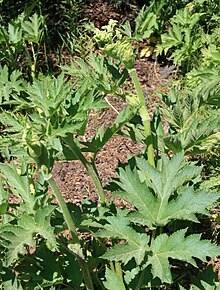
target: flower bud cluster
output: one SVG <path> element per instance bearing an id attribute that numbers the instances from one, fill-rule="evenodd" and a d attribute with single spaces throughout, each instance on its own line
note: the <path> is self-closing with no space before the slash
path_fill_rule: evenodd
<path id="1" fill-rule="evenodd" d="M 95 30 L 94 37 L 101 49 L 102 48 L 106 45 L 106 44 L 111 43 L 114 39 L 116 35 L 117 34 L 120 38 L 120 33 L 116 27 L 117 25 L 117 21 L 112 19 L 110 19 L 109 23 L 101 28 L 101 30 L 97 28 L 95 28 Z"/>
<path id="2" fill-rule="evenodd" d="M 100 29 L 96 28 L 94 37 L 96 40 L 101 49 L 107 54 L 114 58 L 119 60 L 124 63 L 125 67 L 128 69 L 132 69 L 134 66 L 135 58 L 133 50 L 133 48 L 129 39 L 125 36 L 123 36 L 119 29 L 117 27 L 117 21 L 111 19 L 108 24 L 109 25 L 104 26 Z"/>

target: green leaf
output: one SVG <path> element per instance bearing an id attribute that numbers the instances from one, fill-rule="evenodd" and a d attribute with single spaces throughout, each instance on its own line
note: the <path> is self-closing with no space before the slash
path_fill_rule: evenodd
<path id="1" fill-rule="evenodd" d="M 191 180 L 194 177 L 199 175 L 201 171 L 201 167 L 185 163 L 184 160 L 183 153 L 178 153 L 173 156 L 170 160 L 164 155 L 161 156 L 161 161 L 160 170 L 158 170 L 153 167 L 144 159 L 140 158 L 136 158 L 137 166 L 141 169 L 140 175 L 154 190 L 157 195 L 161 198 L 167 198 L 171 196 L 175 190 L 181 186 L 187 181 Z"/>
<path id="2" fill-rule="evenodd" d="M 5 190 L 4 189 L 1 183 L 0 184 L 0 216 L 7 213 L 8 205 L 8 192 Z"/>
<path id="3" fill-rule="evenodd" d="M 12 277 L 14 278 L 6 281 L 3 281 L 2 284 L 3 288 L 1 289 L 8 290 L 22 290 L 24 289 L 20 284 L 18 281 L 18 278 L 16 277 Z"/>
<path id="4" fill-rule="evenodd" d="M 1 120 L 2 124 L 6 127 L 7 126 L 4 131 L 9 132 L 19 132 L 23 130 L 24 128 L 19 121 L 20 121 L 18 117 L 16 117 L 16 115 L 10 112 L 5 111 L 1 113 Z M 25 119 L 24 120 L 25 122 Z"/>
<path id="5" fill-rule="evenodd" d="M 63 66 L 62 68 L 65 73 L 72 76 L 77 77 L 77 81 L 80 85 L 79 90 L 85 89 L 88 90 L 95 89 L 97 93 L 97 91 L 106 93 L 110 94 L 111 93 L 115 93 L 118 87 L 120 87 L 127 77 L 128 73 L 125 68 L 122 72 L 119 68 L 118 64 L 113 61 L 111 57 L 107 59 L 104 55 L 97 55 L 91 52 L 85 62 L 81 59 L 70 65 L 72 66 Z"/>
<path id="6" fill-rule="evenodd" d="M 22 31 L 20 27 L 16 27 L 16 26 L 10 23 L 8 25 L 9 40 L 14 44 L 15 44 L 21 41 L 22 39 Z"/>
<path id="7" fill-rule="evenodd" d="M 64 79 L 64 75 L 62 73 L 59 77 L 55 78 L 48 76 L 40 80 L 34 80 L 33 84 L 29 86 L 27 92 L 29 96 L 28 98 L 31 103 L 31 106 L 36 109 L 43 115 L 47 117 L 47 118 L 54 114 L 63 104 L 65 100 L 69 100 L 71 94 L 72 86 L 70 83 L 66 83 Z M 67 115 L 63 111 L 64 116 Z"/>
<path id="8" fill-rule="evenodd" d="M 106 266 L 106 270 L 105 275 L 106 281 L 104 282 L 103 283 L 107 290 L 116 290 L 114 289 L 121 290 L 126 290 L 122 279 L 119 275 L 108 268 Z"/>
<path id="9" fill-rule="evenodd" d="M 130 284 L 131 282 L 141 271 L 140 267 L 138 266 L 139 267 L 134 267 L 130 270 L 128 270 L 124 271 L 124 279 L 126 283 L 126 284 Z"/>
<path id="10" fill-rule="evenodd" d="M 143 39 L 149 38 L 154 31 L 158 29 L 158 25 L 157 16 L 155 13 L 150 11 L 150 8 L 152 7 L 148 7 L 144 6 L 139 12 L 135 20 L 135 26 L 134 37 L 136 40 L 143 41 Z"/>
<path id="11" fill-rule="evenodd" d="M 25 246 L 29 246 L 33 247 L 34 246 L 34 242 L 33 235 L 35 230 L 35 226 L 33 218 L 31 220 L 31 217 L 24 216 L 21 220 L 21 224 L 25 224 L 27 221 L 27 225 L 24 227 L 17 225 L 7 225 L 1 228 L 0 227 L 1 239 L 3 239 L 3 243 L 7 249 L 6 257 L 7 259 L 7 266 L 8 266 L 16 260 L 18 259 L 18 254 L 25 254 L 26 250 Z M 32 220 L 32 225 L 31 222 Z M 32 228 L 31 225 L 33 226 Z"/>
<path id="12" fill-rule="evenodd" d="M 156 238 L 151 248 L 153 255 L 148 257 L 148 261 L 146 265 L 152 265 L 152 271 L 153 277 L 159 277 L 163 283 L 164 282 L 171 283 L 172 279 L 169 264 L 168 258 L 171 258 L 180 260 L 185 261 L 195 266 L 197 266 L 193 258 L 197 258 L 205 262 L 207 257 L 213 257 L 220 254 L 220 249 L 215 245 L 206 240 L 200 240 L 201 235 L 196 234 L 185 237 L 187 229 L 183 229 L 174 233 L 170 237 L 166 234 L 162 234 Z"/>
<path id="13" fill-rule="evenodd" d="M 178 25 L 174 24 L 172 28 L 166 33 L 161 35 L 161 38 L 162 44 L 160 45 L 159 46 L 160 49 L 164 50 L 165 54 L 167 54 L 168 50 L 173 47 L 175 46 L 175 47 L 181 44 L 183 39 L 182 30 Z"/>
<path id="14" fill-rule="evenodd" d="M 203 288 L 199 287 L 199 288 L 193 285 L 192 286 L 192 290 L 202 290 L 200 289 L 205 290 L 219 290 L 220 288 L 220 282 L 215 282 L 214 285 L 211 285 L 204 281 L 201 281 L 201 284 Z"/>
<path id="15" fill-rule="evenodd" d="M 164 225 L 171 219 L 177 219 L 190 220 L 198 223 L 198 220 L 195 214 L 198 213 L 205 214 L 209 214 L 207 207 L 214 203 L 219 199 L 220 195 L 213 192 L 208 192 L 204 190 L 194 191 L 192 187 L 186 187 L 179 191 L 176 199 L 170 201 L 167 205 L 161 212 L 160 219 Z"/>
<path id="16" fill-rule="evenodd" d="M 205 118 L 206 119 L 201 120 L 201 110 L 199 110 L 199 98 L 193 98 L 189 96 L 186 98 L 185 96 L 185 101 L 179 108 L 175 107 L 175 110 L 169 111 L 173 113 L 171 113 L 164 111 L 166 118 L 172 129 L 170 131 L 171 133 L 166 135 L 164 139 L 165 145 L 171 150 L 175 153 L 184 150 L 186 154 L 196 154 L 199 150 L 201 143 L 214 134 L 218 131 L 219 125 L 219 112 L 214 111 L 212 115 Z M 185 107 L 181 109 L 181 106 Z M 180 112 L 179 114 L 176 112 Z"/>
<path id="17" fill-rule="evenodd" d="M 65 262 L 63 266 L 62 265 L 64 276 L 67 276 L 67 280 L 69 281 L 69 285 L 71 285 L 75 289 L 79 289 L 81 284 L 83 283 L 83 277 L 82 272 L 80 268 L 79 264 L 77 260 L 73 255 L 68 253 L 66 257 L 65 258 Z"/>
<path id="18" fill-rule="evenodd" d="M 38 16 L 36 12 L 33 16 L 29 17 L 29 20 L 26 21 L 22 23 L 22 28 L 25 35 L 25 39 L 30 42 L 33 42 L 38 44 L 41 39 L 43 31 L 44 30 L 39 28 L 43 25 L 43 18 L 42 16 Z"/>
<path id="19" fill-rule="evenodd" d="M 8 224 L 1 227 L 0 232 L 2 243 L 7 250 L 6 254 L 7 260 L 7 265 L 9 265 L 18 259 L 18 254 L 26 254 L 26 246 L 34 247 L 36 236 L 40 235 L 46 239 L 53 247 L 53 250 L 57 248 L 55 235 L 54 234 L 54 228 L 50 224 L 50 217 L 55 207 L 51 205 L 41 209 L 40 207 L 36 212 L 35 218 L 28 214 L 24 214 L 17 219 L 17 225 Z"/>
<path id="20" fill-rule="evenodd" d="M 22 281 L 22 285 L 28 285 L 28 289 L 32 289 L 36 290 L 48 288 L 51 289 L 55 289 L 55 285 L 62 283 L 65 280 L 64 276 L 66 274 L 67 266 L 72 262 L 69 258 L 67 258 L 65 254 L 61 255 L 56 255 L 49 250 L 44 242 L 40 241 L 39 247 L 37 247 L 35 252 L 20 263 L 19 264 L 16 269 L 20 273 L 19 280 Z M 73 268 L 72 270 L 72 274 L 75 275 Z M 70 287 L 70 280 L 68 280 L 68 284 Z M 72 260 L 75 258 L 71 255 Z M 76 266 L 75 269 L 78 273 Z M 56 252 L 60 254 L 62 252 Z"/>
<path id="21" fill-rule="evenodd" d="M 13 194 L 14 194 L 21 197 L 26 207 L 27 212 L 29 213 L 33 212 L 34 207 L 35 203 L 35 198 L 33 194 L 32 192 L 31 194 L 28 178 L 26 175 L 19 175 L 17 170 L 15 166 L 13 165 L 11 166 L 7 164 L 0 164 L 0 169 L 2 173 L 5 177 L 6 181 L 12 190 Z"/>
<path id="22" fill-rule="evenodd" d="M 2 67 L 1 65 L 0 68 L 0 105 L 3 101 L 7 101 L 8 102 L 11 98 L 16 97 L 17 94 L 18 96 L 23 89 L 23 85 L 25 84 L 24 80 L 21 79 L 22 73 L 18 71 L 13 71 L 11 75 L 9 74 L 7 66 Z"/>
<path id="23" fill-rule="evenodd" d="M 126 241 L 126 243 L 119 244 L 113 247 L 107 252 L 101 258 L 117 261 L 121 261 L 126 265 L 133 257 L 139 265 L 143 261 L 144 257 L 144 253 L 149 249 L 148 242 L 149 242 L 149 238 L 147 235 L 138 233 L 133 229 L 129 225 L 129 221 L 122 212 L 118 211 L 119 215 L 117 217 L 111 216 L 113 217 L 107 217 L 108 224 L 104 225 L 102 229 L 101 229 L 94 235 L 99 237 L 116 238 L 121 239 Z"/>
<path id="24" fill-rule="evenodd" d="M 217 132 L 219 126 L 218 121 L 218 119 L 211 120 L 213 119 L 211 118 L 206 118 L 206 119 L 199 123 L 197 127 L 193 126 L 193 124 L 190 126 L 189 127 L 187 131 L 188 131 L 184 139 L 183 146 L 185 150 L 190 150 L 190 148 L 193 152 L 193 146 L 199 145 L 209 137 Z"/>
<path id="25" fill-rule="evenodd" d="M 198 223 L 195 213 L 208 214 L 206 208 L 218 200 L 219 195 L 213 192 L 208 192 L 204 190 L 195 191 L 193 186 L 187 186 L 188 181 L 193 182 L 199 175 L 201 171 L 200 167 L 190 164 L 185 163 L 183 157 L 183 153 L 177 154 L 170 160 L 164 156 L 162 156 L 160 164 L 160 170 L 156 169 L 149 164 L 149 162 L 142 158 L 136 158 L 137 165 L 139 169 L 135 168 L 133 170 L 128 166 L 123 169 L 119 169 L 120 181 L 113 181 L 122 189 L 111 193 L 129 202 L 136 210 L 131 212 L 128 217 L 132 222 L 146 225 L 152 229 L 158 226 L 163 226 L 167 224 L 172 220 L 179 219 L 190 220 Z"/>
<path id="26" fill-rule="evenodd" d="M 139 212 L 131 214 L 132 217 L 129 217 L 135 222 L 139 222 L 152 228 L 154 223 L 156 219 L 155 217 L 155 213 L 158 209 L 158 203 L 156 197 L 152 193 L 146 183 L 141 182 L 137 171 L 133 171 L 128 167 L 124 170 L 120 169 L 119 174 L 120 178 L 120 182 L 116 183 L 125 191 L 117 191 L 112 193 L 112 195 L 115 195 L 127 201 L 139 210 L 137 211 Z"/>
<path id="27" fill-rule="evenodd" d="M 57 206 L 51 205 L 46 206 L 48 207 L 39 208 L 36 210 L 35 217 L 36 228 L 36 232 L 46 239 L 51 245 L 55 250 L 56 246 L 57 248 L 56 241 L 54 234 L 54 228 L 51 226 L 50 221 L 50 217 L 56 207 Z"/>
<path id="28" fill-rule="evenodd" d="M 180 285 L 177 286 L 179 286 L 179 290 L 187 290 L 187 289 Z"/>
<path id="29" fill-rule="evenodd" d="M 212 265 L 210 265 L 202 272 L 201 272 L 196 276 L 192 276 L 191 280 L 192 284 L 193 284 L 191 288 L 194 290 L 218 290 L 220 287 L 220 282 L 219 282 L 215 271 L 214 270 Z"/>
<path id="30" fill-rule="evenodd" d="M 183 148 L 184 149 L 181 141 L 178 135 L 169 135 L 164 137 L 164 142 L 167 148 L 168 148 L 174 152 L 174 154 L 182 152 Z"/>

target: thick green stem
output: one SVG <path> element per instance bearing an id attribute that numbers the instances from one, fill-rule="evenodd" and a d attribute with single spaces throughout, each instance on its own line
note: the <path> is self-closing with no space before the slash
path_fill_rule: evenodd
<path id="1" fill-rule="evenodd" d="M 152 140 L 150 118 L 145 102 L 145 99 L 140 84 L 135 68 L 134 68 L 130 70 L 129 71 L 129 72 L 132 78 L 137 94 L 141 107 L 139 111 L 140 116 L 141 116 L 145 131 L 145 133 L 147 141 L 147 150 L 148 160 L 151 165 L 155 167 L 154 155 L 153 146 L 153 142 Z"/>
<path id="2" fill-rule="evenodd" d="M 140 275 L 138 282 L 135 288 L 135 290 L 140 290 L 141 288 L 141 286 L 143 282 L 146 272 L 145 268 Z"/>
<path id="3" fill-rule="evenodd" d="M 69 230 L 71 231 L 72 237 L 72 242 L 79 245 L 80 246 L 78 246 L 80 255 L 79 253 L 78 255 L 76 251 L 72 251 L 76 256 L 80 265 L 81 269 L 83 273 L 83 276 L 86 287 L 87 290 L 94 290 L 94 289 L 89 269 L 86 261 L 82 253 L 82 251 L 80 251 L 81 248 L 80 241 L 77 234 L 76 228 L 66 203 L 62 196 L 61 192 L 59 190 L 55 181 L 53 177 L 51 176 L 47 181 L 52 189 L 54 194 L 57 199 L 60 206 L 62 210 L 63 214 L 65 220 Z"/>
<path id="4" fill-rule="evenodd" d="M 98 192 L 99 197 L 102 205 L 104 205 L 106 202 L 106 197 L 101 183 L 98 175 L 92 164 L 89 162 L 87 160 L 80 150 L 79 148 L 74 141 L 73 137 L 70 134 L 68 137 L 64 138 L 63 139 L 77 158 L 79 160 L 80 160 L 86 169 L 88 173 L 92 179 L 95 185 Z"/>
<path id="5" fill-rule="evenodd" d="M 78 261 L 79 259 L 80 266 L 82 270 L 83 274 L 83 276 L 86 287 L 87 290 L 94 290 L 93 284 L 90 273 L 88 266 L 87 261 L 84 259 L 79 258 Z"/>
<path id="6" fill-rule="evenodd" d="M 34 47 L 34 45 L 31 41 L 31 46 L 33 58 L 33 64 L 31 66 L 31 74 L 33 80 L 35 77 L 36 69 L 37 59 Z"/>
<path id="7" fill-rule="evenodd" d="M 65 221 L 72 235 L 72 239 L 74 243 L 79 243 L 79 239 L 77 233 L 76 228 L 70 213 L 66 203 L 62 196 L 61 192 L 59 190 L 55 181 L 53 177 L 48 178 L 48 182 L 53 191 L 54 194 L 57 199 L 60 206 L 62 210 Z"/>
<path id="8" fill-rule="evenodd" d="M 157 230 L 155 229 L 156 230 L 152 230 L 151 240 L 150 244 L 150 248 L 152 248 L 154 241 L 156 237 Z"/>

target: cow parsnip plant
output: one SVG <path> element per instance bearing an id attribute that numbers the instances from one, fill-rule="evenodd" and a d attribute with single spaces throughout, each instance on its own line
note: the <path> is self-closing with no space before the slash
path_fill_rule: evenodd
<path id="1" fill-rule="evenodd" d="M 161 43 L 156 47 L 157 54 L 161 54 L 163 53 L 173 60 L 175 64 L 180 66 L 184 73 L 199 65 L 201 61 L 201 51 L 209 45 L 214 43 L 219 44 L 219 16 L 220 18 L 219 3 L 216 1 L 208 1 L 208 10 L 207 7 L 207 1 L 199 1 L 195 0 L 188 3 L 187 2 L 184 8 L 177 10 L 175 15 L 170 20 L 170 24 L 166 32 L 161 35 Z"/>
<path id="2" fill-rule="evenodd" d="M 9 64 L 12 70 L 19 69 L 23 67 L 26 71 L 29 77 L 34 78 L 37 72 L 37 61 L 38 61 L 40 45 L 43 37 L 44 37 L 44 17 L 35 13 L 31 16 L 28 14 L 22 13 L 14 20 L 9 23 L 6 27 L 2 26 L 0 28 L 1 48 L 1 52 L 0 56 L 3 63 Z M 28 46 L 30 46 L 30 50 L 29 51 Z"/>
<path id="3" fill-rule="evenodd" d="M 193 64 L 193 69 L 187 73 L 185 78 L 181 81 L 177 81 L 171 90 L 165 94 L 159 94 L 163 102 L 160 110 L 165 117 L 169 125 L 169 130 L 165 135 L 163 131 L 159 131 L 164 140 L 163 147 L 176 151 L 184 150 L 190 154 L 203 153 L 207 151 L 204 146 L 205 142 L 209 143 L 219 132 L 219 118 L 220 114 L 219 107 L 220 102 L 219 87 L 219 75 L 220 69 L 219 64 L 220 54 L 218 48 L 214 45 L 209 44 L 207 48 L 203 48 L 198 65 Z"/>
<path id="4" fill-rule="evenodd" d="M 123 34 L 115 21 L 111 22 L 100 30 L 96 29 L 94 38 L 108 57 L 90 55 L 88 60 L 75 62 L 70 68 L 64 67 L 65 73 L 78 77 L 74 83 L 66 81 L 63 73 L 58 78 L 42 75 L 28 84 L 24 82 L 20 89 L 19 76 L 13 80 L 18 86 L 8 85 L 9 89 L 2 92 L 1 123 L 4 127 L 0 142 L 6 156 L 15 161 L 0 164 L 1 179 L 0 188 L 0 257 L 1 288 L 6 289 L 121 289 L 138 289 L 170 287 L 181 281 L 182 271 L 179 278 L 173 270 L 177 259 L 182 267 L 190 264 L 198 269 L 198 260 L 205 262 L 209 259 L 220 254 L 220 247 L 194 232 L 193 225 L 199 224 L 199 215 L 209 215 L 207 208 L 217 201 L 219 197 L 218 193 L 199 188 L 202 168 L 196 164 L 185 160 L 185 151 L 196 144 L 176 150 L 171 148 L 173 157 L 160 153 L 164 150 L 154 146 L 154 139 L 159 140 L 161 136 L 156 129 L 152 132 L 154 125 L 150 118 L 134 65 L 135 61 L 135 54 L 131 38 Z M 116 209 L 113 203 L 107 200 L 95 163 L 97 154 L 115 133 L 124 133 L 124 125 L 133 130 L 136 139 L 143 139 L 146 146 L 145 154 L 130 159 L 127 165 L 119 167 L 117 179 L 109 186 L 112 196 L 120 197 L 130 204 L 129 209 Z M 80 160 L 95 184 L 100 202 L 83 201 L 81 210 L 76 206 L 65 201 L 55 181 L 52 170 L 55 161 Z M 104 97 L 110 93 L 115 93 L 123 83 L 129 72 L 138 95 L 129 95 L 127 107 L 119 113 L 112 126 L 106 130 L 101 126 L 90 140 L 79 141 L 77 135 L 84 136 L 90 112 L 105 107 Z M 214 280 L 209 283 L 201 277 L 201 285 L 217 287 Z M 139 116 L 142 122 L 136 126 L 129 120 Z M 10 74 L 2 68 L 7 77 L 7 83 L 11 82 L 15 73 Z M 3 110 L 8 106 L 14 105 L 14 111 Z M 8 198 L 12 195 L 17 198 L 12 201 Z M 154 147 L 159 151 L 155 157 Z M 89 156 L 85 156 L 83 152 L 90 152 Z M 53 202 L 54 196 L 58 204 Z"/>

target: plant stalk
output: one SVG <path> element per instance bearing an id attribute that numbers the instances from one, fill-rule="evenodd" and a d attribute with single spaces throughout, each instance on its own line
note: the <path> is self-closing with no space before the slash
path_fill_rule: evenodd
<path id="1" fill-rule="evenodd" d="M 144 269 L 140 275 L 138 282 L 135 288 L 135 290 L 140 290 L 141 288 L 141 286 L 143 282 L 146 270 Z"/>
<path id="2" fill-rule="evenodd" d="M 90 273 L 88 265 L 86 260 L 81 258 L 78 258 L 79 263 L 83 273 L 83 276 L 85 284 L 87 290 L 94 290 L 93 284 Z"/>
<path id="3" fill-rule="evenodd" d="M 54 194 L 57 199 L 60 206 L 62 210 L 65 221 L 72 235 L 72 239 L 74 243 L 79 243 L 79 239 L 77 233 L 76 228 L 70 213 L 66 203 L 62 196 L 62 195 L 59 189 L 58 188 L 56 183 L 53 177 L 50 177 L 47 181 L 52 189 Z"/>
<path id="4" fill-rule="evenodd" d="M 152 248 L 154 241 L 156 237 L 157 230 L 155 229 L 153 230 L 152 231 L 151 240 L 150 244 L 150 248 Z"/>
<path id="5" fill-rule="evenodd" d="M 154 167 L 155 167 L 154 154 L 153 148 L 153 144 L 151 130 L 151 122 L 148 110 L 147 111 L 147 107 L 145 103 L 145 99 L 140 84 L 137 74 L 136 69 L 134 68 L 132 69 L 130 69 L 129 72 L 132 78 L 137 94 L 139 100 L 139 104 L 141 105 L 139 112 L 140 115 L 144 126 L 146 139 L 147 141 L 147 154 L 149 163 Z"/>
<path id="6" fill-rule="evenodd" d="M 148 161 L 151 166 L 155 167 L 154 152 L 153 147 L 153 143 L 151 131 L 151 122 L 150 117 L 145 101 L 144 95 L 138 78 L 137 73 L 135 68 L 131 69 L 129 72 L 132 78 L 137 94 L 139 102 L 141 106 L 139 113 L 143 123 L 145 131 L 145 134 L 147 142 L 147 151 Z M 156 236 L 156 229 L 152 231 L 152 234 L 150 247 L 152 247 Z M 142 276 L 139 282 L 142 283 Z"/>
<path id="7" fill-rule="evenodd" d="M 90 162 L 88 162 L 84 155 L 82 153 L 77 145 L 74 141 L 73 137 L 70 135 L 67 137 L 63 138 L 63 139 L 68 146 L 69 146 L 70 150 L 74 153 L 78 160 L 80 160 L 86 169 L 88 173 L 92 179 L 98 192 L 99 197 L 102 205 L 105 205 L 106 201 L 106 197 L 101 183 L 98 175 L 96 171 Z"/>
<path id="8" fill-rule="evenodd" d="M 71 232 L 72 236 L 72 242 L 79 245 L 81 249 L 80 241 L 77 234 L 76 228 L 66 203 L 62 196 L 61 192 L 58 188 L 56 183 L 53 177 L 51 176 L 47 181 L 52 189 L 54 194 L 57 199 L 60 206 L 62 210 L 64 218 L 68 227 Z M 82 257 L 82 251 L 78 256 L 76 252 L 75 253 L 71 252 L 76 255 L 82 271 L 83 272 L 83 276 L 86 287 L 87 290 L 94 290 L 94 289 L 89 269 L 86 261 L 84 257 L 83 255 Z"/>
<path id="9" fill-rule="evenodd" d="M 30 45 L 31 43 L 31 47 L 33 58 L 33 64 L 31 66 L 31 74 L 33 80 L 35 78 L 36 70 L 37 59 L 34 47 L 34 45 L 31 41 Z"/>

